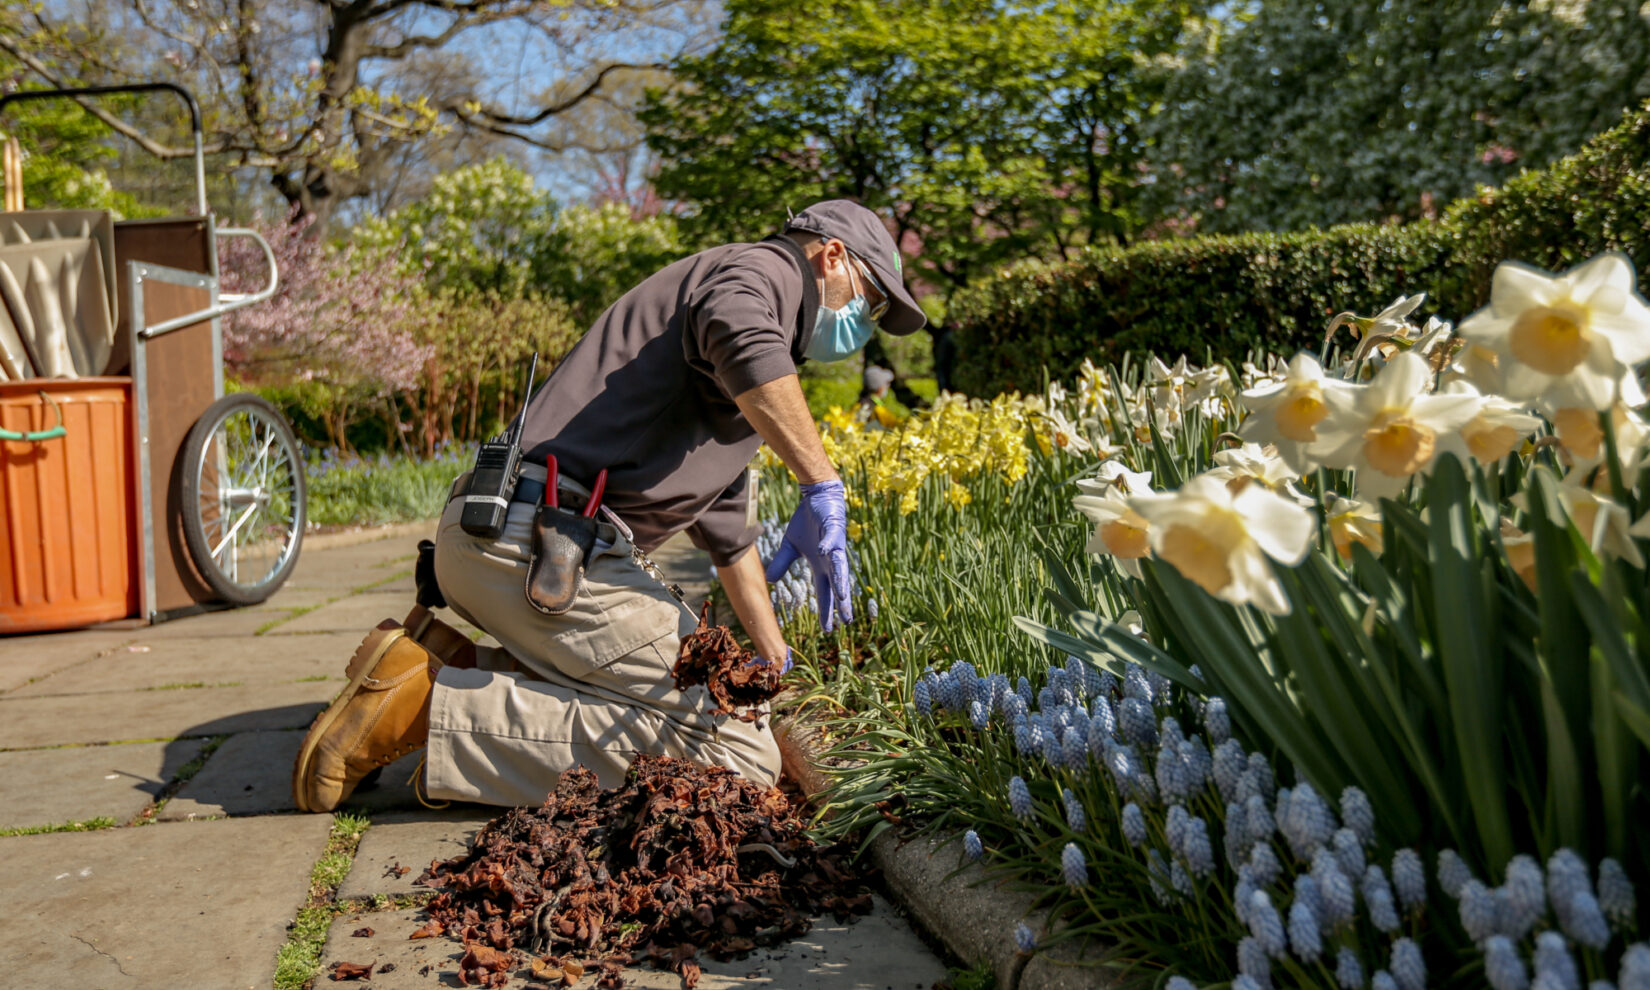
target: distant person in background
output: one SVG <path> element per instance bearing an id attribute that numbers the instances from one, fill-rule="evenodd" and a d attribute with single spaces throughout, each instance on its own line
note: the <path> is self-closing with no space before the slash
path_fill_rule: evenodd
<path id="1" fill-rule="evenodd" d="M 891 387 L 896 379 L 893 372 L 878 365 L 867 363 L 862 376 L 862 390 L 858 408 L 865 421 L 875 420 L 887 429 L 897 425 L 900 417 L 890 406 L 888 400 Z"/>
<path id="2" fill-rule="evenodd" d="M 894 397 L 909 410 L 928 408 L 929 402 L 910 389 L 895 367 L 883 345 L 879 335 L 874 335 L 865 345 L 862 351 L 866 368 L 874 366 L 887 370 L 891 377 L 890 388 Z M 858 401 L 865 402 L 868 394 L 862 382 L 862 389 Z"/>

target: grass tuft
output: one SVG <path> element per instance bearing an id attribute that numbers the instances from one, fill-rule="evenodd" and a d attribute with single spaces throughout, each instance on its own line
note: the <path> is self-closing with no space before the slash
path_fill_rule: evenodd
<path id="1" fill-rule="evenodd" d="M 147 691 L 187 690 L 191 689 L 231 687 L 244 685 L 244 681 L 216 682 L 209 682 L 196 681 L 192 682 L 174 682 L 141 688 L 138 690 Z"/>
<path id="2" fill-rule="evenodd" d="M 70 832 L 98 831 L 113 828 L 118 824 L 112 817 L 98 817 L 87 820 L 63 822 L 54 824 L 0 829 L 0 837 Z"/>
<path id="3" fill-rule="evenodd" d="M 327 847 L 312 869 L 307 900 L 290 927 L 287 941 L 278 952 L 274 990 L 302 990 L 317 975 L 328 930 L 333 918 L 348 907 L 337 902 L 336 895 L 337 888 L 349 871 L 361 838 L 370 825 L 370 818 L 360 815 L 341 813 L 334 816 Z"/>
<path id="4" fill-rule="evenodd" d="M 207 761 L 228 738 L 229 734 L 222 734 L 213 737 L 204 744 L 200 752 L 192 759 L 181 767 L 175 775 L 157 795 L 154 801 L 130 820 L 127 825 L 143 825 L 155 823 L 159 813 L 176 793 L 203 768 Z"/>

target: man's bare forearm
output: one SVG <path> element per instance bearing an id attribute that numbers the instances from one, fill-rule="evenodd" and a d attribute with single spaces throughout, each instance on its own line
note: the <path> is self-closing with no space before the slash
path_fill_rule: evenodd
<path id="1" fill-rule="evenodd" d="M 787 647 L 772 607 L 760 557 L 754 547 L 747 551 L 733 564 L 717 569 L 717 575 L 741 624 L 762 658 L 781 664 L 786 656 Z"/>
<path id="2" fill-rule="evenodd" d="M 821 445 L 817 426 L 809 411 L 797 375 L 788 375 L 748 390 L 735 398 L 736 403 L 758 433 L 803 484 L 837 479 L 838 475 Z"/>

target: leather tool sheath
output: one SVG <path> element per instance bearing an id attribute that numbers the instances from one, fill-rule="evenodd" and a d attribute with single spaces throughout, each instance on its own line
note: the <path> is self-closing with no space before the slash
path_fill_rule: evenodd
<path id="1" fill-rule="evenodd" d="M 533 529 L 532 555 L 525 583 L 525 597 L 534 608 L 548 615 L 562 615 L 572 607 L 597 536 L 597 520 L 548 504 L 537 506 Z"/>

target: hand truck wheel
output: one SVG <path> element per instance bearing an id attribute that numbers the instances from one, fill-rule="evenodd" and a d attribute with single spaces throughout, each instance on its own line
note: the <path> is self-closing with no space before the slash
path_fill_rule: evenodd
<path id="1" fill-rule="evenodd" d="M 191 428 L 180 463 L 182 527 L 186 545 L 200 575 L 220 598 L 238 605 L 252 605 L 267 599 L 287 579 L 296 563 L 306 522 L 306 492 L 304 468 L 292 430 L 274 406 L 254 393 L 236 393 L 217 400 Z"/>

